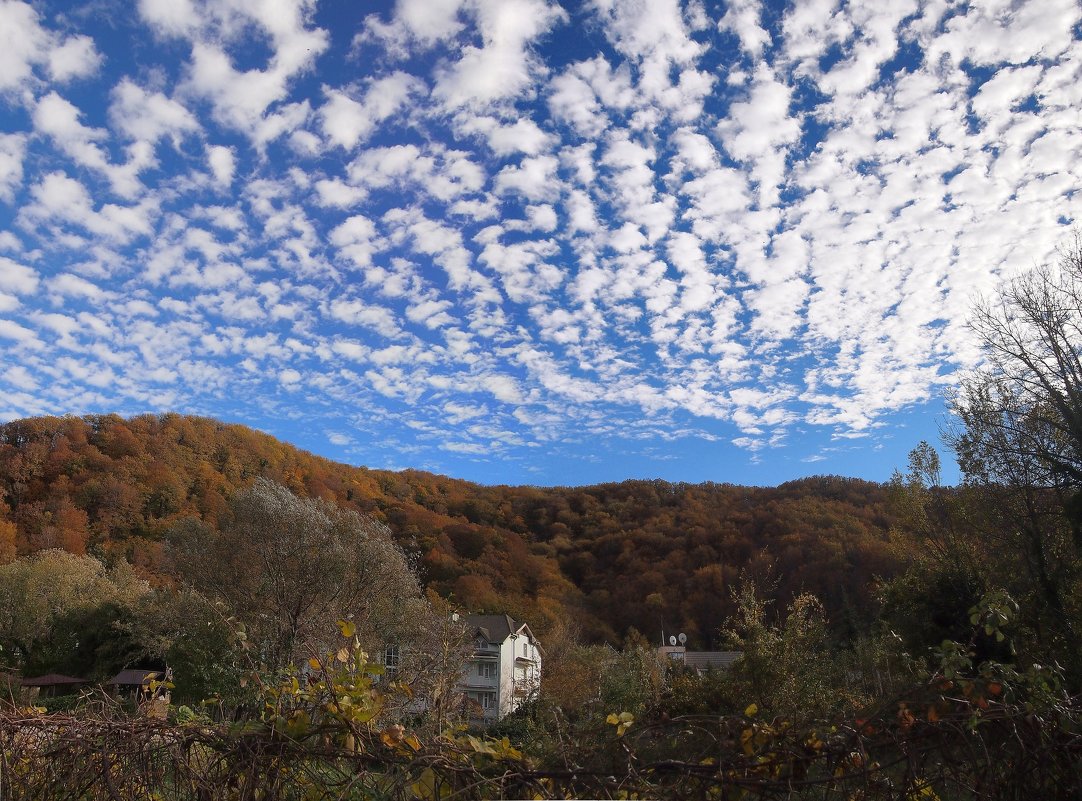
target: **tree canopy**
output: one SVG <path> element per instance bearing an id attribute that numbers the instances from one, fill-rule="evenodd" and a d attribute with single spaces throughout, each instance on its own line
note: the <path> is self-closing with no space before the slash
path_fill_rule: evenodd
<path id="1" fill-rule="evenodd" d="M 232 496 L 263 477 L 304 498 L 319 499 L 387 526 L 400 546 L 419 562 L 420 579 L 427 589 L 460 607 L 479 612 L 508 612 L 543 631 L 568 616 L 577 619 L 587 640 L 618 643 L 631 626 L 659 635 L 659 629 L 682 630 L 699 646 L 715 645 L 724 617 L 734 609 L 730 590 L 742 569 L 779 576 L 782 605 L 808 590 L 820 596 L 833 621 L 865 616 L 874 592 L 873 577 L 895 575 L 908 558 L 889 537 L 892 519 L 884 486 L 839 477 L 813 477 L 771 488 L 641 481 L 557 488 L 483 486 L 418 471 L 389 472 L 334 464 L 250 429 L 206 419 L 169 414 L 124 419 L 114 415 L 20 420 L 0 426 L 0 510 L 0 563 L 4 557 L 5 519 L 17 554 L 27 555 L 48 546 L 128 561 L 152 583 L 171 571 L 167 534 L 192 519 L 211 532 L 233 525 Z"/>
<path id="2" fill-rule="evenodd" d="M 404 634 L 410 605 L 421 600 L 421 589 L 408 556 L 394 541 L 387 527 L 357 513 L 342 509 L 322 499 L 300 498 L 281 485 L 259 477 L 252 486 L 231 498 L 229 519 L 216 530 L 192 520 L 177 525 L 171 538 L 179 577 L 209 597 L 223 600 L 247 629 L 248 638 L 263 663 L 280 667 L 318 650 L 335 629 L 336 620 L 347 618 L 373 636 L 390 637 Z"/>

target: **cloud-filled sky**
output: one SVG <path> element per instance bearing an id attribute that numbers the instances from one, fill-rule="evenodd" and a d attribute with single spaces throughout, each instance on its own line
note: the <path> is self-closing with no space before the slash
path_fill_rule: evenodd
<path id="1" fill-rule="evenodd" d="M 331 458 L 377 467 L 416 467 L 492 483 L 564 484 L 643 477 L 767 484 L 818 472 L 885 478 L 920 438 L 934 438 L 944 391 L 979 355 L 963 323 L 974 299 L 1013 272 L 1050 259 L 1076 223 L 1082 162 L 1082 11 L 1075 0 L 710 2 L 665 0 L 404 0 L 382 4 L 296 0 L 92 0 L 84 4 L 0 1 L 0 420 L 50 413 L 185 411 L 252 425 Z"/>

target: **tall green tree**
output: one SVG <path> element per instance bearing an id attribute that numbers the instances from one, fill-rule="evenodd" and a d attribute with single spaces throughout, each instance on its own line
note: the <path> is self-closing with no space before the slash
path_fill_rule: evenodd
<path id="1" fill-rule="evenodd" d="M 141 597 L 150 591 L 149 585 L 136 576 L 130 565 L 121 561 L 110 568 L 92 557 L 75 555 L 61 550 L 45 550 L 0 566 L 0 654 L 9 667 L 17 667 L 30 675 L 42 672 L 76 670 L 95 672 L 99 647 L 106 661 L 97 672 L 102 674 L 124 659 L 123 633 L 112 624 L 120 622 Z"/>

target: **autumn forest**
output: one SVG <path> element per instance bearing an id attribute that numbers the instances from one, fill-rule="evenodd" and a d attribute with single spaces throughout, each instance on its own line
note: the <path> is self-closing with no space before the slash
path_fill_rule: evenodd
<path id="1" fill-rule="evenodd" d="M 685 631 L 697 647 L 715 647 L 741 571 L 776 585 L 782 605 L 803 591 L 821 597 L 833 620 L 845 621 L 865 616 L 877 580 L 894 577 L 906 563 L 908 544 L 894 529 L 887 487 L 852 479 L 818 476 L 767 489 L 714 484 L 676 485 L 661 481 L 636 481 L 577 488 L 487 487 L 416 471 L 397 473 L 350 467 L 321 459 L 245 427 L 180 415 L 146 416 L 125 419 L 115 416 L 27 419 L 0 426 L 0 485 L 5 503 L 0 524 L 0 559 L 50 548 L 129 561 L 152 584 L 171 581 L 167 534 L 178 521 L 192 516 L 214 526 L 229 514 L 228 498 L 257 477 L 271 478 L 303 496 L 321 498 L 386 522 L 401 545 L 418 559 L 426 588 L 466 611 L 509 612 L 543 631 L 558 620 L 577 620 L 585 639 L 619 644 L 633 627 L 656 641 L 662 631 Z"/>

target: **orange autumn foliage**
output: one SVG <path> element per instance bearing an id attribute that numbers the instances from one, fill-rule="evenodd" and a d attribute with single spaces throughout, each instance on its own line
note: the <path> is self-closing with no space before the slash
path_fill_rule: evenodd
<path id="1" fill-rule="evenodd" d="M 508 611 L 541 632 L 566 617 L 577 620 L 588 640 L 618 642 L 632 626 L 650 634 L 684 630 L 697 647 L 717 646 L 718 631 L 733 606 L 730 590 L 741 571 L 776 582 L 781 607 L 802 592 L 817 593 L 835 621 L 868 607 L 873 577 L 894 575 L 906 558 L 886 536 L 891 524 L 884 486 L 854 479 L 815 477 L 768 488 L 634 481 L 575 488 L 485 486 L 414 470 L 392 472 L 334 463 L 248 428 L 204 418 L 167 414 L 122 418 L 115 415 L 27 419 L 0 425 L 0 499 L 10 511 L 0 513 L 0 562 L 13 544 L 21 554 L 47 547 L 125 557 L 150 578 L 169 570 L 165 536 L 179 520 L 192 516 L 214 528 L 228 516 L 228 497 L 262 475 L 292 489 L 372 516 L 389 525 L 402 545 L 418 557 L 428 590 L 463 606 Z"/>
<path id="2" fill-rule="evenodd" d="M 7 564 L 15 560 L 17 556 L 16 527 L 13 521 L 0 518 L 0 565 Z"/>

